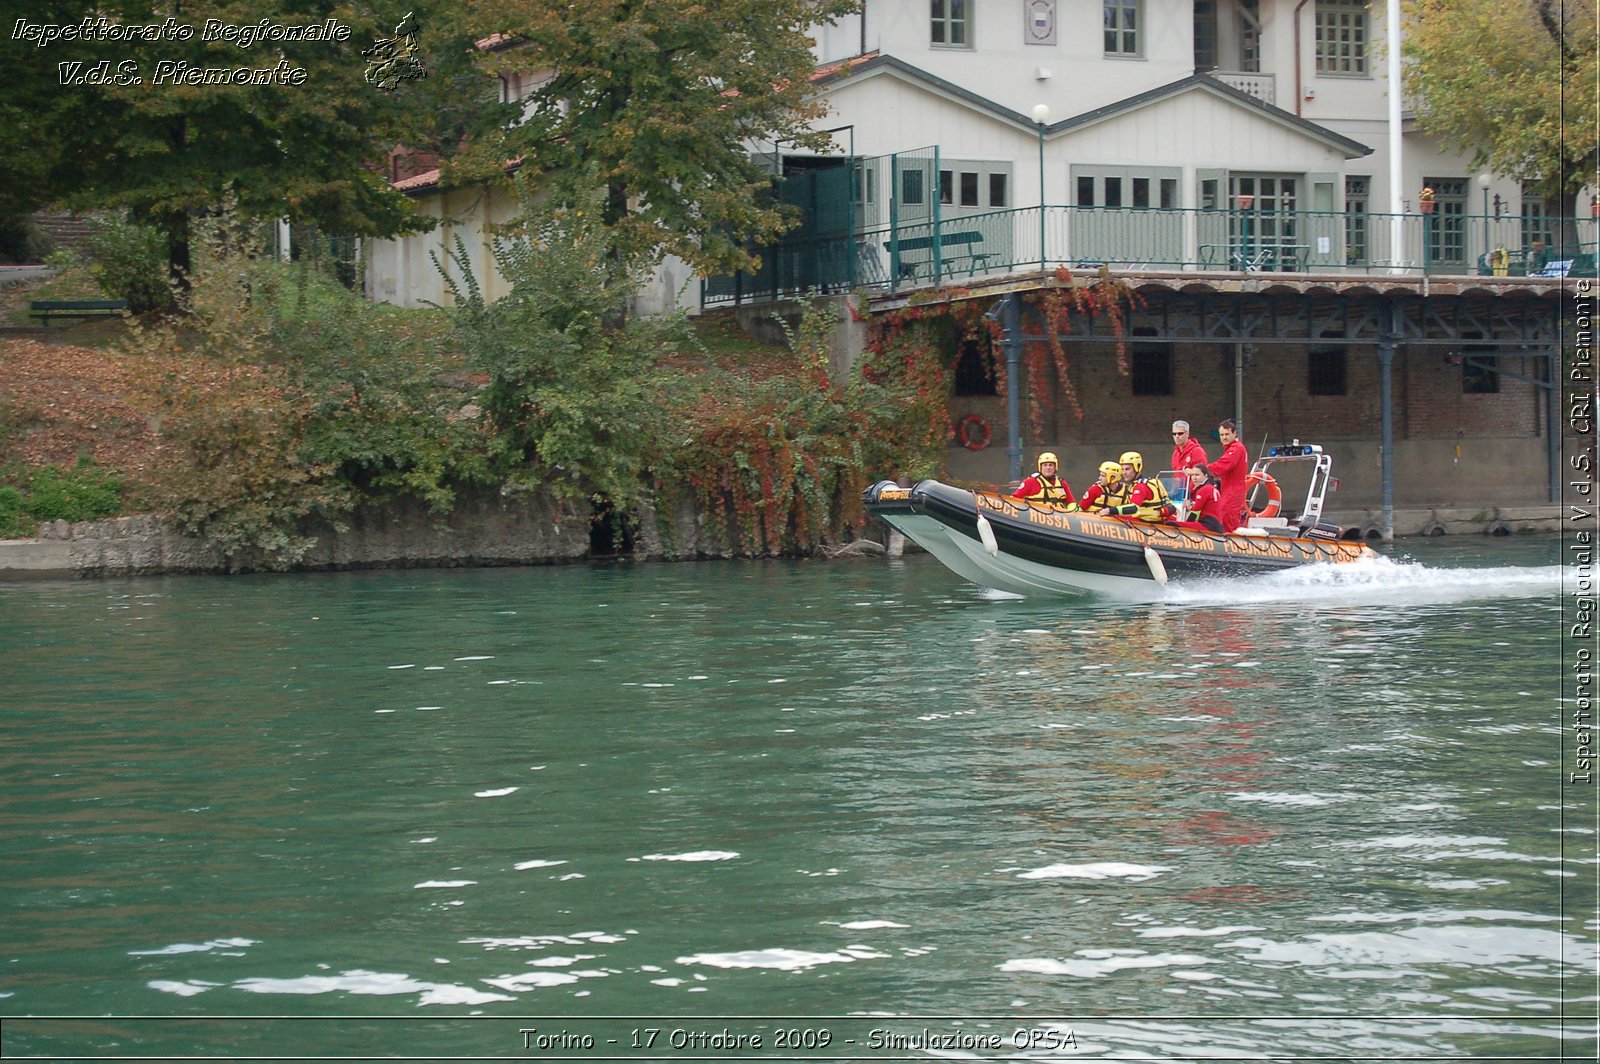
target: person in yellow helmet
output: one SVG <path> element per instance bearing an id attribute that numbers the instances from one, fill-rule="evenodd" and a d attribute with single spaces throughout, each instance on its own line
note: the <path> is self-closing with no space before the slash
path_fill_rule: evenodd
<path id="1" fill-rule="evenodd" d="M 1059 463 L 1055 453 L 1047 451 L 1040 454 L 1037 461 L 1037 471 L 1023 480 L 1013 497 L 1033 502 L 1046 502 L 1073 510 L 1078 509 L 1078 505 L 1068 483 L 1058 476 Z"/>
<path id="2" fill-rule="evenodd" d="M 1128 487 L 1126 501 L 1114 510 L 1117 515 L 1135 517 L 1141 520 L 1155 522 L 1171 520 L 1175 515 L 1175 509 L 1165 486 L 1158 477 L 1147 477 L 1143 475 L 1143 460 L 1140 452 L 1128 451 L 1120 456 L 1123 483 Z"/>
<path id="3" fill-rule="evenodd" d="M 1080 501 L 1081 508 L 1088 512 L 1103 512 L 1104 507 L 1120 505 L 1126 501 L 1126 490 L 1122 482 L 1122 468 L 1116 461 L 1107 461 L 1100 464 L 1098 470 L 1099 476 L 1096 482 L 1088 488 Z"/>

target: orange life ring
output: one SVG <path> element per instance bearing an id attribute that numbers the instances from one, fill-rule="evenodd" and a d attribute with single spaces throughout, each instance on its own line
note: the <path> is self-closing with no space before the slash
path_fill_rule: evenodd
<path id="1" fill-rule="evenodd" d="M 1262 471 L 1252 471 L 1247 478 L 1247 508 L 1251 517 L 1275 517 L 1281 512 L 1282 491 L 1274 477 Z M 1250 508 L 1249 499 L 1253 497 L 1256 486 L 1264 487 L 1267 493 L 1267 503 L 1261 510 Z"/>
<path id="2" fill-rule="evenodd" d="M 982 450 L 989 444 L 992 434 L 989 424 L 979 415 L 969 414 L 960 419 L 955 425 L 955 435 L 957 442 L 969 450 L 976 451 Z"/>

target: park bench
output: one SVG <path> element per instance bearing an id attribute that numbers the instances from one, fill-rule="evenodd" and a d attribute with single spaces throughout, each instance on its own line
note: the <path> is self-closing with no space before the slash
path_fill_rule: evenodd
<path id="1" fill-rule="evenodd" d="M 958 264 L 965 264 L 969 278 L 989 260 L 990 254 L 979 250 L 983 242 L 983 233 L 975 231 L 941 233 L 938 242 L 943 273 L 954 273 Z M 897 244 L 892 241 L 884 245 L 893 257 L 897 246 L 900 257 L 899 272 L 902 280 L 914 280 L 922 269 L 931 269 L 932 258 L 905 259 L 907 252 L 931 252 L 934 246 L 934 239 L 931 235 L 900 239 Z"/>
<path id="2" fill-rule="evenodd" d="M 47 327 L 51 318 L 71 318 L 86 319 L 104 317 L 119 317 L 127 311 L 128 304 L 127 300 L 116 299 L 112 300 L 37 300 L 29 302 L 29 317 L 41 319 Z"/>

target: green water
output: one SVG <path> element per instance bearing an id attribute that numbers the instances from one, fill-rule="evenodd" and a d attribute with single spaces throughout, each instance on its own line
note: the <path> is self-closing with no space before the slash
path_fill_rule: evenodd
<path id="1" fill-rule="evenodd" d="M 52 1059 L 169 1059 L 184 1055 L 668 1060 L 939 1057 L 920 1034 L 964 1036 L 956 1057 L 1365 1059 L 1595 1056 L 1594 791 L 1566 785 L 1561 552 L 1556 540 L 1462 540 L 1411 544 L 1374 566 L 1188 589 L 1158 603 L 1019 601 L 965 585 L 929 559 L 613 566 L 0 585 L 0 1055 Z"/>

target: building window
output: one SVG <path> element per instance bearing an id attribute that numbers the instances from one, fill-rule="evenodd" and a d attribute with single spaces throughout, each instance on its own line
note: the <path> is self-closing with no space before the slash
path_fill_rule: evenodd
<path id="1" fill-rule="evenodd" d="M 1364 0 L 1317 0 L 1315 11 L 1315 28 L 1316 70 L 1318 74 L 1364 76 L 1368 74 L 1368 14 Z"/>
<path id="2" fill-rule="evenodd" d="M 947 205 L 954 204 L 954 172 L 950 170 L 940 170 L 939 175 L 939 203 Z"/>
<path id="3" fill-rule="evenodd" d="M 1424 177 L 1424 185 L 1435 190 L 1435 207 L 1432 213 L 1426 216 L 1424 228 L 1424 257 L 1427 264 L 1464 264 L 1466 260 L 1467 211 L 1468 181 L 1464 178 Z"/>
<path id="4" fill-rule="evenodd" d="M 1464 394 L 1495 394 L 1499 392 L 1498 355 L 1473 354 L 1468 350 L 1462 360 L 1462 390 Z"/>
<path id="5" fill-rule="evenodd" d="M 1545 200 L 1525 186 L 1522 190 L 1521 201 L 1520 231 L 1523 248 L 1530 248 L 1537 243 L 1547 248 L 1554 244 L 1550 215 Z"/>
<path id="6" fill-rule="evenodd" d="M 1347 265 L 1364 264 L 1369 260 L 1368 231 L 1368 216 L 1370 189 L 1370 177 L 1352 176 L 1345 179 L 1345 241 Z"/>
<path id="7" fill-rule="evenodd" d="M 970 0 L 931 0 L 931 43 L 937 46 L 968 48 L 972 47 Z"/>
<path id="8" fill-rule="evenodd" d="M 967 339 L 961 342 L 954 370 L 953 390 L 955 396 L 992 396 L 998 393 L 993 361 L 977 340 Z"/>
<path id="9" fill-rule="evenodd" d="M 1007 175 L 1003 173 L 990 173 L 989 178 L 989 207 L 1005 208 L 1008 204 L 1007 195 Z"/>
<path id="10" fill-rule="evenodd" d="M 902 187 L 901 202 L 905 205 L 921 205 L 924 201 L 924 172 L 919 169 L 909 169 L 902 172 Z"/>
<path id="11" fill-rule="evenodd" d="M 1193 15 L 1193 53 L 1196 72 L 1210 71 L 1218 66 L 1218 22 L 1216 0 L 1194 0 Z"/>
<path id="12" fill-rule="evenodd" d="M 1307 372 L 1307 389 L 1309 394 L 1315 396 L 1347 396 L 1347 352 L 1343 345 L 1325 345 L 1313 347 L 1308 350 Z"/>
<path id="13" fill-rule="evenodd" d="M 1140 55 L 1139 33 L 1141 0 L 1104 0 L 1104 51 L 1106 55 L 1136 57 Z"/>
<path id="14" fill-rule="evenodd" d="M 979 174 L 975 172 L 962 171 L 960 175 L 960 206 L 975 207 L 979 206 Z"/>
<path id="15" fill-rule="evenodd" d="M 1239 23 L 1239 36 L 1238 43 L 1240 55 L 1239 71 L 1247 73 L 1261 73 L 1261 20 L 1259 0 L 1235 0 L 1235 6 Z"/>
<path id="16" fill-rule="evenodd" d="M 1133 396 L 1169 396 L 1173 394 L 1172 381 L 1172 345 L 1163 343 L 1144 343 L 1134 342 L 1130 349 L 1131 362 L 1130 375 Z M 1154 334 L 1152 329 L 1134 329 L 1134 336 Z"/>

